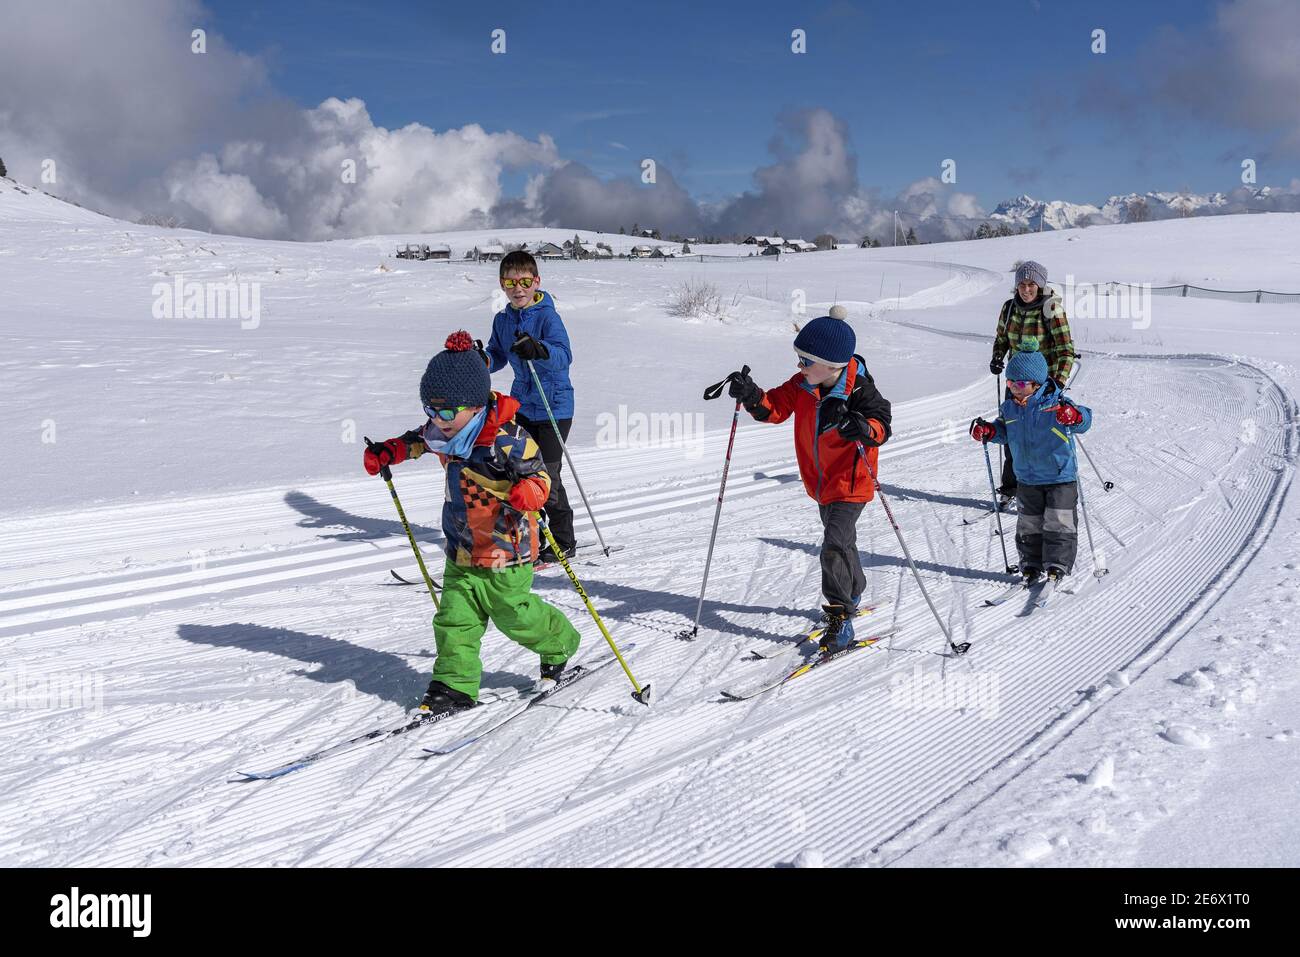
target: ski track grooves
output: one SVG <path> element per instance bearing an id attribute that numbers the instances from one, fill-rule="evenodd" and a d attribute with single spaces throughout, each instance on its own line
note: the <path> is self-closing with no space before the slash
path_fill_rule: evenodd
<path id="1" fill-rule="evenodd" d="M 886 492 L 945 622 L 975 645 L 956 673 L 1000 677 L 997 715 L 891 708 L 888 684 L 923 666 L 951 672 L 942 637 L 906 569 L 878 504 L 870 504 L 859 526 L 871 600 L 890 602 L 864 621 L 863 633 L 898 625 L 891 643 L 749 702 L 718 702 L 718 688 L 752 680 L 774 664 L 738 660 L 763 633 L 782 639 L 806 626 L 816 580 L 817 523 L 792 465 L 789 428 L 753 426 L 739 433 L 700 636 L 693 646 L 670 637 L 693 617 L 725 432 L 709 436 L 701 459 L 651 467 L 653 450 L 579 454 L 578 463 L 609 542 L 623 531 L 628 547 L 599 567 L 575 566 L 620 643 L 637 642 L 630 665 L 656 692 L 652 709 L 629 702 L 626 676 L 612 670 L 537 709 L 540 714 L 455 756 L 415 758 L 416 745 L 465 735 L 472 725 L 428 730 L 400 747 L 371 747 L 267 784 L 227 785 L 234 768 L 280 761 L 394 717 L 395 707 L 370 695 L 323 695 L 292 658 L 277 672 L 276 648 L 177 643 L 181 624 L 259 621 L 266 627 L 344 637 L 356 647 L 340 660 L 381 668 L 368 655 L 406 656 L 432 644 L 423 589 L 374 589 L 395 627 L 356 628 L 355 589 L 411 558 L 375 483 L 339 482 L 306 493 L 358 519 L 285 538 L 275 550 L 238 554 L 241 528 L 279 528 L 301 517 L 277 491 L 211 497 L 195 502 L 103 509 L 68 555 L 59 543 L 29 543 L 37 519 L 0 535 L 0 573 L 16 587 L 0 593 L 0 644 L 17 660 L 107 673 L 112 692 L 91 736 L 76 736 L 81 718 L 64 712 L 23 734 L 35 773 L 5 778 L 0 860 L 8 863 L 173 864 L 772 864 L 793 859 L 814 829 L 830 863 L 904 859 L 908 849 L 1008 781 L 1105 700 L 1081 696 L 1114 669 L 1147 667 L 1221 593 L 1267 535 L 1294 470 L 1295 403 L 1258 369 L 1210 356 L 1094 356 L 1079 375 L 1111 365 L 1112 409 L 1190 402 L 1225 429 L 1182 430 L 1178 421 L 1130 423 L 1098 410 L 1098 429 L 1084 441 L 1118 488 L 1105 494 L 1080 457 L 1094 534 L 1113 572 L 1025 619 L 1020 602 L 976 610 L 996 589 L 1002 550 L 983 525 L 956 527 L 952 496 L 981 500 L 988 490 L 980 451 L 941 417 L 986 412 L 986 378 L 953 393 L 898 405 L 899 435 L 881 451 Z M 213 541 L 208 581 L 192 582 L 166 523 L 193 509 L 194 541 Z M 537 585 L 578 623 L 586 656 L 605 645 L 562 574 L 540 573 Z M 534 673 L 535 658 L 491 633 L 484 642 L 486 673 Z M 439 488 L 427 479 L 400 486 L 409 513 L 430 516 Z M 114 548 L 155 556 L 150 568 L 95 572 Z M 1231 441 L 1246 415 L 1259 422 L 1253 445 Z M 1091 572 L 1087 538 L 1081 528 L 1078 576 Z M 654 607 L 666 586 L 672 610 Z M 1101 523 L 1130 544 L 1120 550 Z M 864 809 L 826 818 L 826 808 Z"/>

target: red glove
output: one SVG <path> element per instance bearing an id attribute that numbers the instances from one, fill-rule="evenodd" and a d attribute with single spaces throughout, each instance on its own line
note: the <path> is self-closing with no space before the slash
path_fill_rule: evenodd
<path id="1" fill-rule="evenodd" d="M 1056 419 L 1059 424 L 1069 426 L 1080 424 L 1083 420 L 1082 414 L 1073 406 L 1062 402 L 1058 407 L 1056 414 Z"/>
<path id="2" fill-rule="evenodd" d="M 521 512 L 537 511 L 543 507 L 549 495 L 549 488 L 547 483 L 538 478 L 531 477 L 520 480 L 511 487 L 508 500 L 511 507 Z"/>
<path id="3" fill-rule="evenodd" d="M 363 456 L 364 467 L 368 474 L 372 476 L 380 474 L 382 467 L 402 463 L 408 456 L 408 446 L 402 438 L 392 438 L 381 444 L 368 445 Z"/>
<path id="4" fill-rule="evenodd" d="M 982 419 L 976 419 L 972 424 L 970 430 L 970 434 L 973 439 L 982 443 L 987 442 L 996 436 L 996 429 L 992 424 Z"/>

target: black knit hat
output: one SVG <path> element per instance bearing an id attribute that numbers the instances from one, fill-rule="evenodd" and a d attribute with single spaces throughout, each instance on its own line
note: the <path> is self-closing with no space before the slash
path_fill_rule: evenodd
<path id="1" fill-rule="evenodd" d="M 445 342 L 445 349 L 429 361 L 420 384 L 420 397 L 423 405 L 435 408 L 453 408 L 457 406 L 486 406 L 491 392 L 490 374 L 481 354 L 475 347 L 473 339 L 468 332 L 461 330 L 450 335 Z"/>

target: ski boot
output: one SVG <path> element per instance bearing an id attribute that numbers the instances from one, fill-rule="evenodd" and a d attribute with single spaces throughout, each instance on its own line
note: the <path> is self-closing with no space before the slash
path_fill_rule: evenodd
<path id="1" fill-rule="evenodd" d="M 434 680 L 430 684 L 419 706 L 420 713 L 434 714 L 452 711 L 464 710 L 475 706 L 474 700 L 465 694 L 450 688 L 441 682 Z"/>
<path id="2" fill-rule="evenodd" d="M 561 556 L 567 558 L 571 555 L 572 550 L 567 551 L 562 548 L 558 555 L 551 547 L 550 543 L 548 542 L 540 548 L 535 564 L 535 566 L 545 566 L 553 564 L 558 564 Z"/>
<path id="3" fill-rule="evenodd" d="M 534 688 L 541 693 L 554 686 L 567 666 L 568 661 L 555 664 L 549 664 L 542 662 L 540 666 L 540 677 Z"/>
<path id="4" fill-rule="evenodd" d="M 1046 571 L 1046 575 L 1049 580 L 1058 584 L 1066 577 L 1066 572 L 1063 567 L 1056 565 L 1049 565 Z"/>
<path id="5" fill-rule="evenodd" d="M 856 614 L 856 608 L 850 609 L 841 604 L 824 604 L 822 620 L 826 623 L 819 641 L 819 652 L 824 655 L 833 653 L 844 649 L 854 640 L 853 618 Z"/>
<path id="6" fill-rule="evenodd" d="M 1024 581 L 1024 586 L 1027 588 L 1033 587 L 1040 583 L 1043 573 L 1041 569 L 1034 567 L 1022 567 L 1022 573 Z"/>
<path id="7" fill-rule="evenodd" d="M 997 507 L 998 511 L 1005 513 L 1009 511 L 1011 506 L 1017 499 L 1017 492 L 1016 488 L 1009 488 L 1001 487 L 997 489 Z"/>

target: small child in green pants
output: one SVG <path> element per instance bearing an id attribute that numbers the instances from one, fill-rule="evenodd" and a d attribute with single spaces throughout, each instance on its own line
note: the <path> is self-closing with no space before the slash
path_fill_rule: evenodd
<path id="1" fill-rule="evenodd" d="M 480 644 L 489 619 L 508 637 L 540 655 L 542 681 L 555 681 L 578 648 L 581 636 L 563 613 L 531 592 L 534 562 L 538 552 L 538 512 L 550 493 L 550 480 L 536 441 L 513 420 L 519 401 L 492 391 L 487 363 L 468 332 L 458 331 L 447 338 L 446 348 L 431 359 L 421 381 L 420 394 L 427 421 L 421 428 L 366 449 L 364 463 L 369 474 L 432 450 L 446 467 L 446 497 L 441 515 L 446 561 L 440 608 L 433 620 L 437 652 L 433 678 L 420 706 L 421 711 L 438 712 L 473 707 L 478 696 L 482 667 Z"/>

